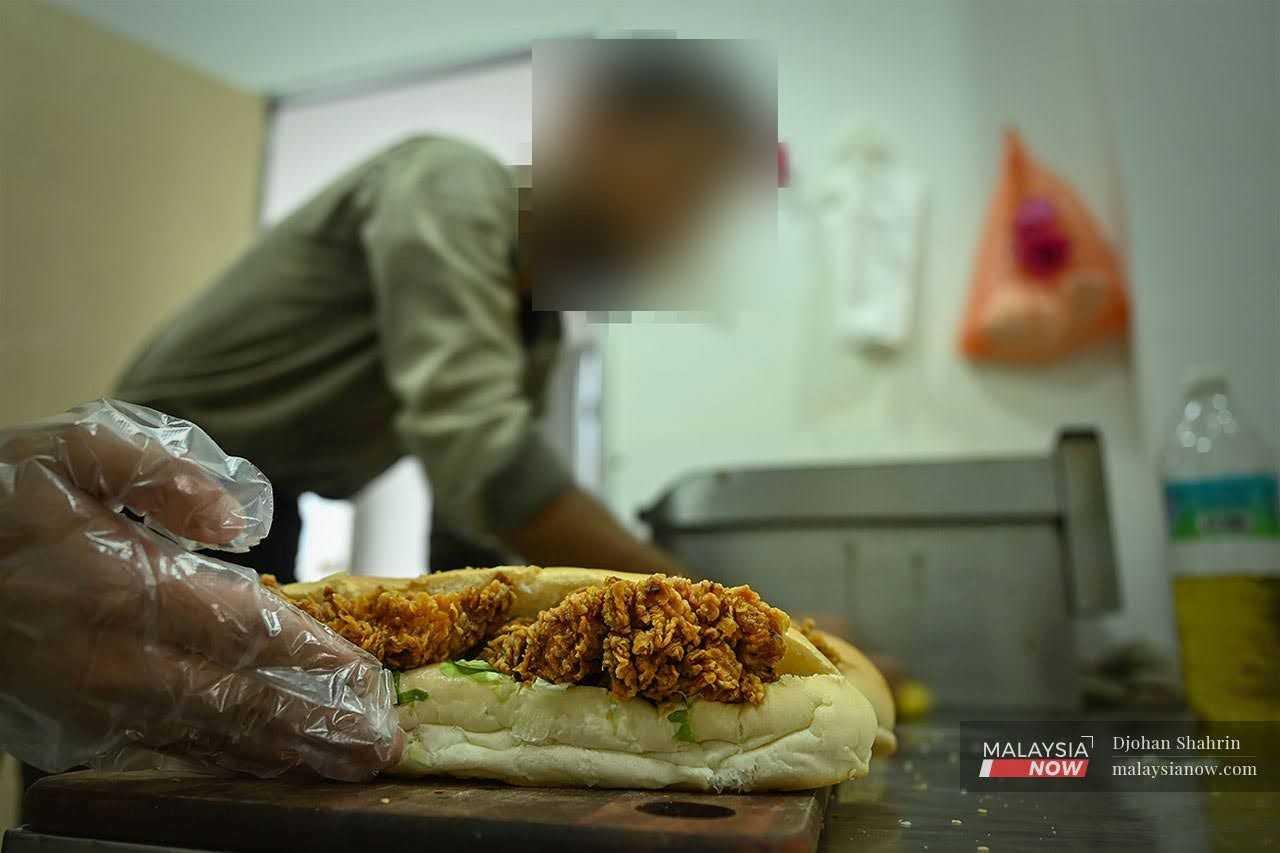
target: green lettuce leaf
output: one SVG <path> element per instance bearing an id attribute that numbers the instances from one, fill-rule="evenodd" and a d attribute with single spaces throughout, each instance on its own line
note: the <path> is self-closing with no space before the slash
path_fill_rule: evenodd
<path id="1" fill-rule="evenodd" d="M 677 729 L 674 735 L 675 739 L 683 742 L 694 743 L 696 739 L 692 730 L 689 718 L 689 711 L 688 707 L 671 712 L 667 717 L 668 721 L 677 724 Z"/>
<path id="2" fill-rule="evenodd" d="M 397 704 L 404 704 L 408 702 L 424 701 L 430 698 L 428 692 L 420 689 L 412 689 L 397 694 Z"/>
<path id="3" fill-rule="evenodd" d="M 458 660 L 441 664 L 441 671 L 451 677 L 466 677 L 474 680 L 490 682 L 501 680 L 504 676 L 499 672 L 495 670 L 486 662 L 482 660 Z"/>
<path id="4" fill-rule="evenodd" d="M 429 699 L 429 693 L 423 690 L 414 688 L 406 691 L 402 691 L 400 686 L 401 682 L 401 673 L 397 672 L 393 672 L 393 681 L 396 697 L 396 703 L 397 705 Z"/>

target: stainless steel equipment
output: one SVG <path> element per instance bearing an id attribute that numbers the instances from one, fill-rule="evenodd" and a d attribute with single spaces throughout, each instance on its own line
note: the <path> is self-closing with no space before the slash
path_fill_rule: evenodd
<path id="1" fill-rule="evenodd" d="M 811 615 L 845 633 L 866 650 L 899 659 L 910 674 L 928 684 L 943 707 L 1067 709 L 1079 705 L 1074 618 L 1106 611 L 1119 605 L 1100 437 L 1092 429 L 1062 432 L 1050 457 L 899 464 L 741 469 L 697 473 L 682 478 L 641 514 L 659 543 L 710 576 L 731 583 L 749 583 L 767 599 L 797 616 Z"/>

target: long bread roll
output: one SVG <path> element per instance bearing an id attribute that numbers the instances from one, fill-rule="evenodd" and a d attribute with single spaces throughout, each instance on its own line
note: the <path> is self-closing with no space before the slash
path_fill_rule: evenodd
<path id="1" fill-rule="evenodd" d="M 437 774 L 499 780 L 518 785 L 561 785 L 702 790 L 779 790 L 821 787 L 864 775 L 879 728 L 876 709 L 856 684 L 796 629 L 785 629 L 784 647 L 759 703 L 704 700 L 654 702 L 641 696 L 621 698 L 600 684 L 553 684 L 540 678 L 520 680 L 481 661 L 444 661 L 398 674 L 399 718 L 408 736 L 404 757 L 393 773 L 412 776 Z M 281 590 L 291 598 L 320 595 L 326 587 L 348 599 L 385 590 L 439 594 L 459 593 L 500 580 L 512 589 L 508 619 L 530 620 L 579 591 L 620 580 L 644 585 L 656 577 L 588 569 L 519 566 L 444 572 L 406 580 L 339 575 L 311 584 L 293 584 Z"/>
<path id="2" fill-rule="evenodd" d="M 896 710 L 892 691 L 887 681 L 871 660 L 852 644 L 834 634 L 811 628 L 808 632 L 810 637 L 817 636 L 817 645 L 827 647 L 831 657 L 838 668 L 868 699 L 875 710 L 878 722 L 878 729 L 873 752 L 877 756 L 887 756 L 895 753 L 898 745 L 895 732 Z"/>

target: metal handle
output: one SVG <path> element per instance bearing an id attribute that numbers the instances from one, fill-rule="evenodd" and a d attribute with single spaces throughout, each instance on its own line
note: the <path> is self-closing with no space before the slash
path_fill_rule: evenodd
<path id="1" fill-rule="evenodd" d="M 1117 570 L 1111 526 L 1102 441 L 1094 429 L 1068 429 L 1059 433 L 1054 460 L 1056 469 L 1072 610 L 1078 616 L 1091 615 L 1114 610 L 1120 606 Z"/>

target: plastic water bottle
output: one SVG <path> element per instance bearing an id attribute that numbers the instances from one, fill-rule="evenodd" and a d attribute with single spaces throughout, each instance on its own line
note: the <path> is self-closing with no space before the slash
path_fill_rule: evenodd
<path id="1" fill-rule="evenodd" d="M 1187 697 L 1194 710 L 1208 720 L 1280 720 L 1280 491 L 1275 460 L 1265 442 L 1240 417 L 1223 376 L 1208 371 L 1187 382 L 1181 417 L 1163 453 L 1164 490 L 1170 543 L 1169 551 Z"/>

